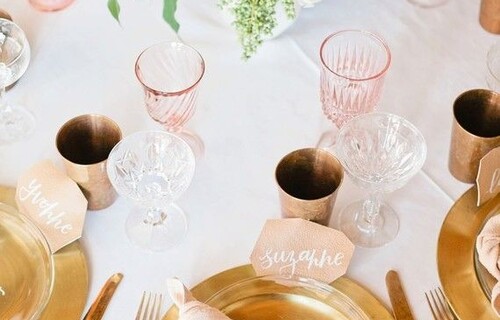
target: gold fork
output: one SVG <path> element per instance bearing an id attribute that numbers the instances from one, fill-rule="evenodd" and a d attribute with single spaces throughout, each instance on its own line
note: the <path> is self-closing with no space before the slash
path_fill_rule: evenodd
<path id="1" fill-rule="evenodd" d="M 160 314 L 162 302 L 162 294 L 156 294 L 148 293 L 144 292 L 141 300 L 135 320 L 160 320 Z"/>
<path id="2" fill-rule="evenodd" d="M 454 320 L 455 318 L 445 297 L 440 287 L 436 289 L 432 290 L 428 293 L 425 293 L 426 299 L 435 320 Z"/>

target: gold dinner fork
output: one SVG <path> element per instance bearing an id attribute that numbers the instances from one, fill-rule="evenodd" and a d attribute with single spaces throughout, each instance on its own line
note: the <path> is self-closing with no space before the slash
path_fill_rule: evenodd
<path id="1" fill-rule="evenodd" d="M 455 317 L 440 287 L 427 293 L 425 293 L 426 299 L 435 320 L 454 320 Z"/>
<path id="2" fill-rule="evenodd" d="M 144 292 L 141 300 L 135 320 L 160 320 L 160 315 L 162 303 L 162 294 L 156 294 L 148 293 Z"/>

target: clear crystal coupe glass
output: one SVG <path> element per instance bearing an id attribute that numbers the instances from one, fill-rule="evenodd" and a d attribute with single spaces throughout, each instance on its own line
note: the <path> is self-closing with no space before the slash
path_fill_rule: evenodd
<path id="1" fill-rule="evenodd" d="M 363 247 L 378 247 L 386 244 L 396 237 L 399 229 L 399 221 L 396 212 L 386 203 L 382 201 L 382 195 L 400 188 L 421 169 L 425 161 L 427 148 L 423 136 L 416 127 L 402 117 L 393 114 L 376 112 L 358 116 L 346 124 L 341 128 L 335 148 L 337 156 L 341 161 L 346 171 L 357 185 L 368 190 L 370 194 L 368 198 L 352 203 L 341 211 L 339 219 L 340 230 L 344 232 L 355 245 Z"/>
<path id="2" fill-rule="evenodd" d="M 176 244 L 183 236 L 188 228 L 183 210 L 173 203 L 188 187 L 192 179 L 195 168 L 195 160 L 194 155 L 187 143 L 173 134 L 163 131 L 144 131 L 135 133 L 126 137 L 114 147 L 109 156 L 107 164 L 107 171 L 111 182 L 119 194 L 133 200 L 138 206 L 129 214 L 126 224 L 127 235 L 132 242 L 142 248 L 153 251 L 162 251 Z"/>
<path id="3" fill-rule="evenodd" d="M 26 72 L 30 59 L 30 47 L 26 37 L 22 29 L 10 20 L 0 19 L 0 143 L 10 143 L 21 139 L 30 134 L 34 130 L 35 122 L 33 115 L 28 110 L 21 106 L 12 104 L 6 101 L 5 96 L 5 92 L 6 88 L 16 82 Z"/>
<path id="4" fill-rule="evenodd" d="M 388 46 L 382 38 L 370 32 L 361 30 L 343 30 L 330 35 L 324 40 L 320 48 L 321 71 L 320 76 L 320 94 L 323 111 L 327 117 L 337 128 L 341 128 L 348 121 L 358 115 L 373 111 L 381 96 L 385 76 L 391 62 L 391 54 Z M 323 134 L 318 144 L 319 147 L 330 147 L 334 144 L 338 131 L 334 129 Z"/>
<path id="5" fill-rule="evenodd" d="M 145 49 L 138 57 L 135 67 L 136 76 L 144 88 L 145 96 L 145 103 L 150 116 L 168 131 L 181 136 L 191 147 L 198 157 L 204 154 L 204 144 L 200 137 L 195 134 L 184 129 L 185 124 L 194 115 L 198 91 L 198 86 L 205 72 L 205 63 L 200 53 L 188 45 L 178 42 L 163 42 Z"/>

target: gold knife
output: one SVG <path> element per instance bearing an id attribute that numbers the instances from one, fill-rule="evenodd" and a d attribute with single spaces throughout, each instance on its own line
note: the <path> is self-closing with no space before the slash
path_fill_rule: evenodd
<path id="1" fill-rule="evenodd" d="M 86 315 L 84 316 L 83 320 L 99 320 L 102 318 L 105 311 L 118 285 L 123 278 L 123 274 L 119 273 L 116 273 L 109 278 L 99 293 L 98 297 L 96 299 L 92 304 Z"/>
<path id="2" fill-rule="evenodd" d="M 393 309 L 394 317 L 395 315 L 396 320 L 414 320 L 412 313 L 403 289 L 401 283 L 399 276 L 396 271 L 390 270 L 386 276 L 386 284 Z"/>

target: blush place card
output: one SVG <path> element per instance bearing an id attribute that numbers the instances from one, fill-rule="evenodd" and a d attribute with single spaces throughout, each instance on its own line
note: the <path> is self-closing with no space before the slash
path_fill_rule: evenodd
<path id="1" fill-rule="evenodd" d="M 81 237 L 87 206 L 87 201 L 76 183 L 56 168 L 51 161 L 46 160 L 36 164 L 19 177 L 16 193 L 16 202 L 20 212 L 24 214 L 37 226 L 47 239 L 50 248 L 53 253 Z"/>
<path id="2" fill-rule="evenodd" d="M 477 206 L 479 206 L 491 199 L 495 197 L 500 191 L 500 147 L 497 147 L 486 154 L 480 161 L 477 179 L 476 180 L 478 193 L 478 197 Z"/>
<path id="3" fill-rule="evenodd" d="M 265 224 L 259 238 L 251 255 L 250 259 L 257 275 L 279 275 L 289 278 L 296 276 L 306 277 L 329 283 L 345 274 L 354 251 L 354 246 L 342 232 L 299 218 L 285 219 L 268 220 Z"/>

